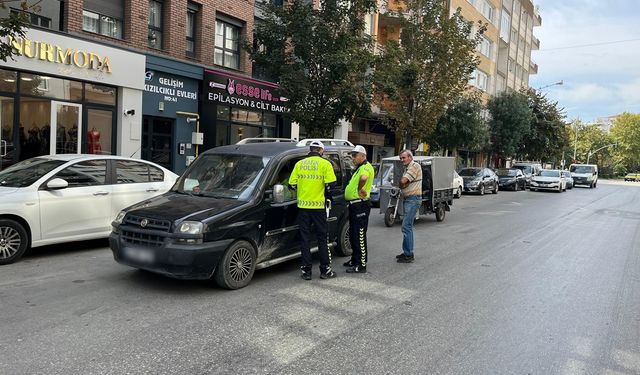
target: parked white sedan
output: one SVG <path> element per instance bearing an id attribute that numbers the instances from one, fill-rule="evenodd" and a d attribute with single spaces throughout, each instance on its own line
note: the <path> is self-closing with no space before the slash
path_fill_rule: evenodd
<path id="1" fill-rule="evenodd" d="M 63 154 L 37 157 L 20 162 L 0 172 L 0 265 L 16 262 L 28 248 L 64 242 L 86 240 L 107 237 L 111 231 L 111 223 L 121 210 L 131 205 L 168 191 L 173 185 L 178 176 L 172 172 L 153 163 L 142 160 L 115 156 L 99 155 Z"/>

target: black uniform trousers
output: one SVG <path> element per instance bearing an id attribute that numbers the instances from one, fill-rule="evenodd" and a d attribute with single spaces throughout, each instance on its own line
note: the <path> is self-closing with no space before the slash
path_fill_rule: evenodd
<path id="1" fill-rule="evenodd" d="M 300 232 L 301 242 L 302 270 L 310 271 L 312 267 L 312 258 L 310 249 L 311 247 L 312 235 L 314 235 L 317 242 L 318 249 L 318 253 L 320 260 L 320 268 L 321 272 L 325 272 L 331 265 L 331 255 L 328 246 L 328 223 L 325 209 L 305 209 L 299 208 L 298 223 Z"/>
<path id="2" fill-rule="evenodd" d="M 370 201 L 367 200 L 354 203 L 349 203 L 349 221 L 350 225 L 349 232 L 349 238 L 352 250 L 352 257 L 351 261 L 354 266 L 366 267 L 368 258 L 367 243 L 367 233 L 369 217 L 371 209 Z"/>

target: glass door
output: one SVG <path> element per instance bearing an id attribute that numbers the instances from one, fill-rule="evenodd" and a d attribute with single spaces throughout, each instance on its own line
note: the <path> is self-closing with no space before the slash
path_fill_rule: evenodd
<path id="1" fill-rule="evenodd" d="M 0 170 L 1 170 L 13 164 L 15 157 L 14 132 L 13 120 L 14 114 L 14 102 L 13 98 L 4 97 L 0 96 Z"/>
<path id="2" fill-rule="evenodd" d="M 142 159 L 154 162 L 172 171 L 173 128 L 174 120 L 167 118 L 159 118 L 143 116 L 142 143 Z"/>
<path id="3" fill-rule="evenodd" d="M 55 101 L 51 101 L 51 115 L 50 154 L 81 153 L 81 142 L 82 118 L 82 105 Z"/>

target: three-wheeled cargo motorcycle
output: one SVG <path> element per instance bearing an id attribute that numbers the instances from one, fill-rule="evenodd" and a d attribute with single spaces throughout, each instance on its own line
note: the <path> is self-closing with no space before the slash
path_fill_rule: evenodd
<path id="1" fill-rule="evenodd" d="M 452 184 L 455 164 L 454 158 L 450 157 L 424 156 L 414 156 L 414 160 L 421 165 L 423 174 L 422 183 L 422 203 L 417 213 L 416 218 L 422 215 L 434 213 L 437 221 L 444 221 L 445 213 L 453 205 L 454 191 Z M 391 227 L 397 219 L 403 218 L 404 209 L 400 186 L 400 180 L 405 169 L 398 156 L 383 158 L 379 169 L 380 193 L 380 213 L 384 215 L 384 222 L 387 227 Z"/>

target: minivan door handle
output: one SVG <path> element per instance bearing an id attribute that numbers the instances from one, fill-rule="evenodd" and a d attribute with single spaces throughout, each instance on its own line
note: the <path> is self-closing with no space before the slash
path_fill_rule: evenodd
<path id="1" fill-rule="evenodd" d="M 109 194 L 109 192 L 105 191 L 98 191 L 93 193 L 94 196 L 104 196 Z"/>
<path id="2" fill-rule="evenodd" d="M 156 192 L 160 189 L 154 188 L 149 188 L 145 191 L 148 192 Z"/>

